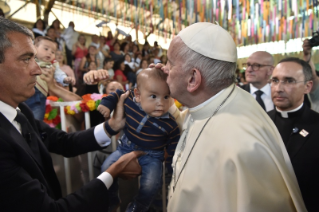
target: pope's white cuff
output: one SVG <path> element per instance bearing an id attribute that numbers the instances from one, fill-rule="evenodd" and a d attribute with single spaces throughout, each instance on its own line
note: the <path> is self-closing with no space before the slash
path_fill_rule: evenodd
<path id="1" fill-rule="evenodd" d="M 111 140 L 106 133 L 105 133 L 103 124 L 105 123 L 100 123 L 102 124 L 97 125 L 94 130 L 94 134 L 97 142 L 101 147 L 105 147 L 109 145 L 110 145 L 111 141 Z"/>

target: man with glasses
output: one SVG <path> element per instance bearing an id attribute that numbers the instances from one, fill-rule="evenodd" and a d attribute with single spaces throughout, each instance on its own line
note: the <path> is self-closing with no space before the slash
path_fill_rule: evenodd
<path id="1" fill-rule="evenodd" d="M 319 159 L 319 114 L 310 109 L 304 102 L 304 95 L 310 92 L 313 85 L 311 68 L 308 63 L 300 59 L 291 57 L 281 60 L 275 68 L 271 80 L 271 96 L 276 108 L 268 113 L 272 120 L 273 120 L 279 131 L 291 160 L 301 191 L 305 204 L 309 212 L 314 211 L 319 211 L 319 206 L 318 202 L 319 196 L 318 189 L 319 191 L 319 171 L 318 167 Z"/>
<path id="2" fill-rule="evenodd" d="M 267 112 L 274 109 L 273 103 L 271 99 L 271 92 L 269 82 L 270 77 L 271 77 L 274 66 L 274 60 L 272 55 L 267 52 L 263 51 L 257 51 L 250 56 L 247 60 L 247 63 L 243 64 L 246 69 L 245 73 L 246 81 L 249 83 L 240 87 L 242 88 L 253 95 L 253 96 L 262 108 Z"/>

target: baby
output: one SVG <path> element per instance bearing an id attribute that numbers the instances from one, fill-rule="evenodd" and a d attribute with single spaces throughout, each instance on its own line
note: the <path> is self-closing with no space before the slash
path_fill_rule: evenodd
<path id="1" fill-rule="evenodd" d="M 162 181 L 162 163 L 164 160 L 165 149 L 168 155 L 166 159 L 167 168 L 172 172 L 171 163 L 176 146 L 180 136 L 180 132 L 177 124 L 173 116 L 168 113 L 170 105 L 170 92 L 166 81 L 167 75 L 159 69 L 149 68 L 140 72 L 137 78 L 137 86 L 134 91 L 130 91 L 129 97 L 125 100 L 124 105 L 126 119 L 126 123 L 123 130 L 124 134 L 119 141 L 118 149 L 109 156 L 102 165 L 102 171 L 104 171 L 122 155 L 135 150 L 145 151 L 146 155 L 141 156 L 138 160 L 142 168 L 142 174 L 140 180 L 140 186 L 139 191 L 133 202 L 129 204 L 128 211 L 131 211 L 134 207 L 136 211 L 147 211 L 158 191 L 161 187 Z M 107 118 L 111 111 L 115 108 L 120 96 L 125 91 L 117 90 L 116 93 L 112 93 L 102 99 L 101 103 L 97 109 Z M 117 192 L 118 187 L 117 183 L 113 183 L 109 190 L 109 203 L 115 205 L 109 207 L 109 211 L 115 209 L 114 207 L 119 203 Z M 105 127 L 109 128 L 106 121 Z"/>
<path id="2" fill-rule="evenodd" d="M 36 60 L 38 64 L 41 68 L 51 68 L 53 65 L 55 68 L 54 77 L 56 81 L 64 86 L 68 86 L 68 84 L 73 82 L 74 78 L 70 77 L 69 77 L 60 69 L 59 64 L 55 59 L 55 54 L 57 50 L 57 43 L 50 38 L 48 37 L 44 37 L 40 36 L 35 39 L 34 43 L 37 51 Z"/>
<path id="3" fill-rule="evenodd" d="M 41 68 L 55 68 L 54 77 L 56 81 L 64 86 L 69 86 L 67 85 L 75 80 L 75 79 L 66 75 L 59 67 L 58 62 L 55 62 L 55 52 L 57 48 L 57 43 L 48 37 L 39 36 L 35 39 L 34 44 L 37 51 L 36 61 Z M 39 120 L 43 120 L 45 112 L 45 108 L 46 98 L 49 92 L 47 83 L 38 76 L 37 75 L 37 80 L 35 90 L 35 94 L 24 102 L 29 106 L 33 113 L 35 118 Z"/>

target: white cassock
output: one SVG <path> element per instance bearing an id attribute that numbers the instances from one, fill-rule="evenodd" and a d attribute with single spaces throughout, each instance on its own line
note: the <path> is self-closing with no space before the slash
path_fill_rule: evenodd
<path id="1" fill-rule="evenodd" d="M 230 96 L 216 114 L 207 122 L 214 112 L 232 91 L 233 84 L 198 107 L 184 111 L 180 114 L 176 111 L 173 115 L 184 120 L 181 137 L 175 152 L 172 163 L 174 171 L 168 196 L 168 212 L 175 212 L 263 212 L 275 212 L 306 211 L 291 163 L 279 133 L 273 122 L 250 94 L 236 86 Z"/>

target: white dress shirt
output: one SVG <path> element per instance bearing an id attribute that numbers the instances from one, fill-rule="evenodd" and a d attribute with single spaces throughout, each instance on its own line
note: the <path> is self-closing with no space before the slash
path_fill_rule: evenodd
<path id="1" fill-rule="evenodd" d="M 15 128 L 21 133 L 21 127 L 19 123 L 14 120 L 17 114 L 17 109 L 21 110 L 18 108 L 14 108 L 7 104 L 1 101 L 0 102 L 0 113 L 1 113 L 7 118 L 10 123 L 12 123 Z M 105 147 L 109 145 L 111 142 L 111 140 L 107 135 L 104 130 L 103 123 L 102 123 L 98 125 L 97 125 L 94 130 L 94 135 L 97 142 L 101 147 Z M 108 189 L 112 184 L 113 180 L 112 176 L 108 173 L 104 172 L 96 178 L 100 179 Z"/>
<path id="2" fill-rule="evenodd" d="M 271 94 L 271 89 L 270 84 L 267 83 L 263 88 L 259 89 L 255 87 L 250 83 L 250 92 L 256 100 L 256 96 L 255 92 L 258 90 L 264 91 L 263 92 L 262 96 L 261 94 L 261 99 L 262 99 L 265 105 L 266 111 L 268 112 L 274 109 L 274 105 L 272 101 Z"/>

